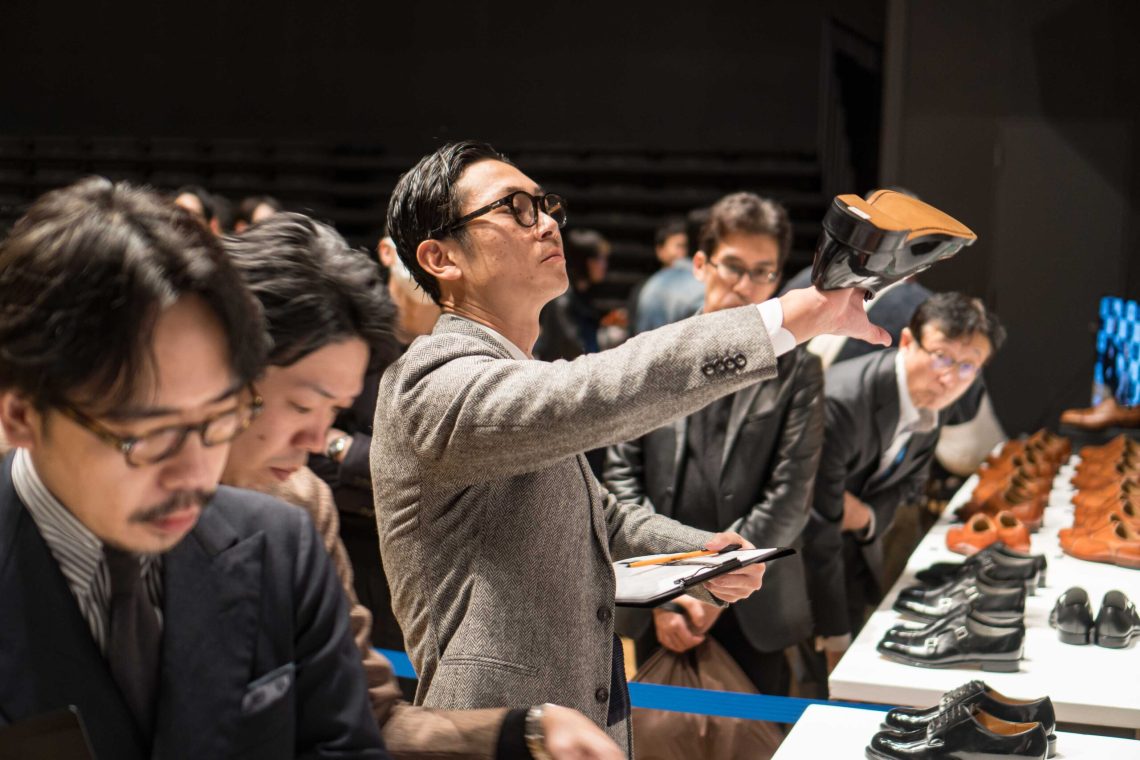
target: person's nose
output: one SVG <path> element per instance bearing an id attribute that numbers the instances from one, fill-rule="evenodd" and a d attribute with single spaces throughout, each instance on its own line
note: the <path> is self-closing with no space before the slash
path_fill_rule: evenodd
<path id="1" fill-rule="evenodd" d="M 557 233 L 559 228 L 557 221 L 548 213 L 539 207 L 535 209 L 537 214 L 535 228 L 536 233 L 540 239 L 545 239 Z"/>
<path id="2" fill-rule="evenodd" d="M 171 491 L 192 490 L 212 490 L 217 486 L 220 470 L 217 466 L 218 456 L 224 460 L 229 444 L 207 447 L 198 432 L 190 432 L 179 450 L 166 460 L 160 463 L 163 468 L 162 479 L 163 486 Z"/>
<path id="3" fill-rule="evenodd" d="M 325 442 L 332 420 L 324 415 L 315 415 L 313 421 L 300 429 L 294 439 L 297 446 L 311 453 L 322 454 L 326 451 Z"/>

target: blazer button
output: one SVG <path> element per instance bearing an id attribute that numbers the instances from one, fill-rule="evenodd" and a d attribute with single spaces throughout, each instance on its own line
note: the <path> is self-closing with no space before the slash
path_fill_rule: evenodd
<path id="1" fill-rule="evenodd" d="M 735 363 L 738 368 L 743 369 L 747 363 L 747 359 L 742 353 L 738 353 L 734 358 Z"/>
<path id="2" fill-rule="evenodd" d="M 612 611 L 607 607 L 599 607 L 597 611 L 597 616 L 598 620 L 604 623 L 609 621 L 612 617 Z"/>
<path id="3" fill-rule="evenodd" d="M 599 687 L 595 693 L 595 697 L 596 701 L 600 703 L 604 703 L 608 701 L 609 695 L 608 689 L 603 687 Z"/>
<path id="4" fill-rule="evenodd" d="M 715 370 L 714 366 L 710 363 L 705 363 L 701 369 L 704 375 L 710 377 L 714 374 Z"/>
<path id="5" fill-rule="evenodd" d="M 723 359 L 718 359 L 714 363 L 714 367 L 716 372 L 723 372 L 725 369 L 725 364 Z"/>

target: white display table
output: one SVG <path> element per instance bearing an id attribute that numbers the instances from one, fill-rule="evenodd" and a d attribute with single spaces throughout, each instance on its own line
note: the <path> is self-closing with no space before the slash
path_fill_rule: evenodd
<path id="1" fill-rule="evenodd" d="M 965 482 L 944 513 L 913 553 L 902 576 L 889 592 L 829 678 L 831 698 L 896 705 L 927 706 L 936 704 L 943 693 L 977 677 L 998 691 L 1015 698 L 1033 698 L 1048 694 L 1052 698 L 1060 721 L 1095 725 L 1140 728 L 1140 640 L 1124 650 L 1062 644 L 1047 619 L 1058 596 L 1073 585 L 1087 590 L 1095 617 L 1105 592 L 1118 588 L 1134 601 L 1140 602 L 1140 571 L 1078 560 L 1061 552 L 1056 532 L 1072 524 L 1071 463 L 1058 474 L 1041 529 L 1032 536 L 1031 551 L 1048 557 L 1047 585 L 1027 599 L 1025 653 L 1020 673 L 997 673 L 966 669 L 936 669 L 908 666 L 885 659 L 875 649 L 886 630 L 904 619 L 890 608 L 901 588 L 915 583 L 915 573 L 938 561 L 961 561 L 965 558 L 945 548 L 945 532 L 953 524 L 952 511 L 967 501 L 976 481 L 976 475 Z"/>
<path id="2" fill-rule="evenodd" d="M 878 730 L 884 713 L 859 709 L 821 705 L 810 705 L 796 723 L 772 760 L 844 760 L 865 758 L 864 748 Z M 1135 760 L 1140 757 L 1140 741 L 1062 732 L 1057 732 L 1057 754 L 1054 760 Z"/>

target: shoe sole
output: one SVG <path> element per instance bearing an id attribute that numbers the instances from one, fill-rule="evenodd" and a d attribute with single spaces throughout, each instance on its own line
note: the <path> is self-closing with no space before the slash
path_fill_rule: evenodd
<path id="1" fill-rule="evenodd" d="M 911 666 L 944 669 L 975 667 L 988 672 L 1019 672 L 1020 656 L 1016 660 L 1004 659 L 988 659 L 976 657 L 964 657 L 953 660 L 946 660 L 938 662 L 923 661 L 907 657 L 896 652 L 877 650 L 883 656 L 890 660 Z"/>
<path id="2" fill-rule="evenodd" d="M 1082 633 L 1076 632 L 1070 632 L 1058 630 L 1059 638 L 1062 643 L 1080 646 L 1091 644 L 1093 638 L 1091 629 Z"/>
<path id="3" fill-rule="evenodd" d="M 1097 634 L 1092 638 L 1095 638 L 1095 643 L 1100 646 L 1108 648 L 1119 649 L 1127 648 L 1130 644 L 1133 638 L 1132 634 L 1121 636 L 1112 636 L 1101 634 Z"/>

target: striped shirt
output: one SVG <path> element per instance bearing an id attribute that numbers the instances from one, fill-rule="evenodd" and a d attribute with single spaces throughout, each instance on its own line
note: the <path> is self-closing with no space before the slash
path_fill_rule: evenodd
<path id="1" fill-rule="evenodd" d="M 15 454 L 12 469 L 13 484 L 20 499 L 28 510 L 69 586 L 100 650 L 106 655 L 106 642 L 109 626 L 111 592 L 110 575 L 104 556 L 104 544 L 51 494 L 36 472 L 30 456 L 26 450 L 18 449 Z M 146 592 L 157 613 L 160 627 L 162 623 L 162 604 L 163 596 L 161 555 L 141 555 L 140 560 Z"/>

